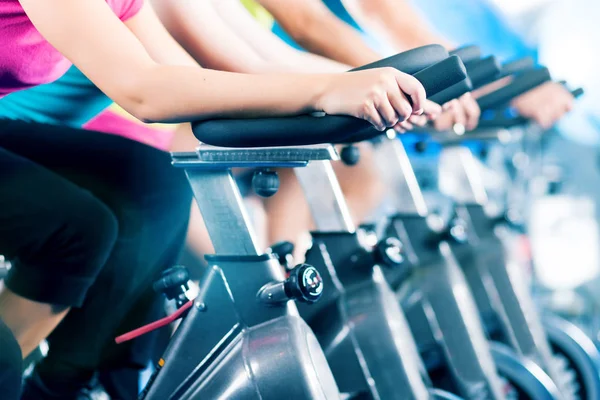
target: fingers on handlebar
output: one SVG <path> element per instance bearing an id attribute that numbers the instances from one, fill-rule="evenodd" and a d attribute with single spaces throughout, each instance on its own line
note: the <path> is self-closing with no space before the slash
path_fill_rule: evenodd
<path id="1" fill-rule="evenodd" d="M 424 88 L 422 84 L 415 78 L 409 75 L 399 72 L 396 75 L 396 80 L 398 85 L 402 91 L 404 93 L 410 98 L 412 106 L 412 110 L 411 114 L 420 115 L 423 113 L 423 109 L 426 98 L 426 93 Z"/>
<path id="2" fill-rule="evenodd" d="M 475 129 L 478 125 L 481 111 L 477 103 L 469 92 L 459 98 L 459 102 L 463 110 L 465 118 L 465 128 L 470 131 Z"/>

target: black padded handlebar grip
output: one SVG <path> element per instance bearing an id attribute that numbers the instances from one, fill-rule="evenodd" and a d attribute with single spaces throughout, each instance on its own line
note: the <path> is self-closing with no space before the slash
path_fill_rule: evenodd
<path id="1" fill-rule="evenodd" d="M 424 87 L 428 97 L 440 92 L 449 87 L 450 87 L 467 78 L 467 72 L 464 65 L 458 56 L 450 56 L 444 60 L 425 69 L 416 73 L 413 75 Z"/>
<path id="2" fill-rule="evenodd" d="M 468 46 L 463 46 L 449 52 L 449 54 L 458 56 L 465 64 L 469 62 L 477 60 L 481 58 L 481 50 L 479 46 L 473 45 L 466 45 Z"/>
<path id="3" fill-rule="evenodd" d="M 502 106 L 514 98 L 530 90 L 551 79 L 550 73 L 547 68 L 540 68 L 523 72 L 515 77 L 511 83 L 485 96 L 480 97 L 477 101 L 482 110 L 496 108 Z"/>
<path id="4" fill-rule="evenodd" d="M 390 57 L 359 67 L 353 69 L 350 71 L 359 71 L 369 69 L 388 67 L 392 67 L 408 74 L 412 75 L 426 68 L 447 58 L 449 54 L 443 46 L 433 44 L 412 49 Z"/>
<path id="5" fill-rule="evenodd" d="M 446 103 L 451 100 L 455 99 L 472 90 L 472 85 L 469 76 L 463 80 L 455 84 L 450 87 L 443 90 L 432 96 L 429 96 L 428 99 L 438 104 L 442 104 Z"/>
<path id="6" fill-rule="evenodd" d="M 576 97 L 576 99 L 580 97 L 585 93 L 583 88 L 579 88 L 572 90 L 571 93 L 572 94 L 575 99 Z"/>
<path id="7" fill-rule="evenodd" d="M 530 69 L 535 67 L 535 60 L 531 57 L 522 57 L 524 58 L 517 59 L 506 63 L 502 65 L 501 73 L 503 77 L 504 76 L 510 75 Z"/>
<path id="8" fill-rule="evenodd" d="M 490 56 L 479 60 L 466 63 L 465 66 L 473 87 L 479 87 L 492 81 L 501 71 L 501 67 L 496 57 Z"/>
<path id="9" fill-rule="evenodd" d="M 318 117 L 306 115 L 292 117 L 266 118 L 246 119 L 229 119 L 202 121 L 193 124 L 193 131 L 198 140 L 207 144 L 224 147 L 257 147 L 294 146 L 325 143 L 347 143 L 349 137 L 357 137 L 367 130 L 371 130 L 363 137 L 371 137 L 379 133 L 372 129 L 371 124 L 363 120 L 346 116 L 330 116 Z M 428 94 L 437 92 L 466 78 L 466 69 L 458 57 L 454 56 L 427 68 L 414 75 L 424 86 Z"/>

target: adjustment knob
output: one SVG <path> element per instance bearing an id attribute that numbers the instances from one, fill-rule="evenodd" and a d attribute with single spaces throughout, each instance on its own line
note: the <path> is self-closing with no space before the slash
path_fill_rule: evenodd
<path id="1" fill-rule="evenodd" d="M 343 163 L 348 166 L 354 166 L 359 162 L 360 158 L 360 149 L 356 146 L 352 145 L 348 145 L 343 148 L 340 153 L 340 157 Z"/>
<path id="2" fill-rule="evenodd" d="M 262 197 L 271 197 L 278 191 L 280 183 L 277 173 L 274 171 L 263 170 L 259 170 L 254 173 L 252 180 L 252 185 L 254 190 L 256 194 Z"/>
<path id="3" fill-rule="evenodd" d="M 307 264 L 300 264 L 291 271 L 289 276 L 284 283 L 285 291 L 289 298 L 308 303 L 315 303 L 320 299 L 323 289 L 323 281 L 321 275 L 315 267 Z"/>
<path id="4" fill-rule="evenodd" d="M 317 302 L 321 297 L 323 290 L 323 281 L 321 276 L 317 269 L 310 265 L 306 264 L 300 264 L 291 270 L 288 278 L 282 282 L 272 282 L 267 284 L 260 289 L 257 296 L 261 302 L 273 305 L 284 303 L 290 300 L 294 300 L 311 304 Z"/>
<path id="5" fill-rule="evenodd" d="M 293 260 L 294 244 L 288 241 L 282 241 L 276 243 L 269 248 L 270 252 L 276 256 L 280 264 L 288 271 L 293 269 Z"/>
<path id="6" fill-rule="evenodd" d="M 400 240 L 394 237 L 390 237 L 385 239 L 378 242 L 374 249 L 375 258 L 377 263 L 385 266 L 392 267 L 400 266 L 404 262 L 405 258 L 403 252 L 403 246 Z"/>
<path id="7" fill-rule="evenodd" d="M 177 299 L 177 305 L 180 306 L 186 300 L 185 295 L 186 291 L 189 290 L 188 282 L 189 280 L 189 274 L 187 268 L 183 266 L 175 266 L 162 272 L 160 279 L 154 282 L 153 287 L 154 291 L 158 293 L 162 293 L 170 300 Z"/>
<path id="8" fill-rule="evenodd" d="M 437 218 L 427 221 L 432 232 L 428 240 L 431 245 L 436 246 L 443 241 L 449 241 L 460 244 L 466 243 L 468 240 L 468 235 L 467 224 L 463 219 L 456 217 L 452 218 L 447 224 L 441 226 L 438 224 L 443 224 L 443 220 L 436 216 Z"/>
<path id="9" fill-rule="evenodd" d="M 424 153 L 427 149 L 427 142 L 423 140 L 419 140 L 414 144 L 414 148 L 416 152 L 420 154 Z"/>
<path id="10" fill-rule="evenodd" d="M 455 218 L 451 223 L 449 227 L 449 237 L 456 242 L 461 244 L 466 243 L 468 239 L 467 228 L 466 224 L 463 220 L 459 218 Z"/>

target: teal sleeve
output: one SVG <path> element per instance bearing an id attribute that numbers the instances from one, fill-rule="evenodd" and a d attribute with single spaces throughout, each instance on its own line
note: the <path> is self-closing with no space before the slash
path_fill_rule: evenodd
<path id="1" fill-rule="evenodd" d="M 60 79 L 54 82 L 11 94 L 0 100 L 0 118 L 16 119 L 35 122 L 64 125 L 75 127 L 80 127 L 95 117 L 112 104 L 112 101 L 75 67 L 71 67 Z"/>

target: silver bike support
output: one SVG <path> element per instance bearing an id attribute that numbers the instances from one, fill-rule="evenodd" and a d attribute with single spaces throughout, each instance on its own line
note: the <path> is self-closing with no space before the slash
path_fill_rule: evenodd
<path id="1" fill-rule="evenodd" d="M 196 152 L 173 154 L 173 166 L 185 169 L 217 255 L 206 256 L 210 266 L 205 272 L 199 293 L 186 317 L 180 325 L 163 357 L 163 363 L 146 391 L 148 400 L 174 398 L 182 399 L 217 398 L 280 399 L 284 394 L 291 398 L 329 400 L 340 399 L 340 393 L 324 354 L 313 332 L 299 316 L 295 301 L 267 304 L 259 302 L 258 294 L 265 285 L 277 284 L 285 279 L 283 270 L 275 257 L 263 253 L 257 244 L 237 186 L 231 173 L 231 168 L 288 168 L 305 167 L 310 161 L 335 159 L 338 155 L 330 145 L 277 148 L 227 149 L 201 145 Z"/>
<path id="2" fill-rule="evenodd" d="M 427 216 L 428 211 L 426 203 L 418 183 L 407 154 L 402 144 L 399 140 L 395 139 L 394 135 L 390 135 L 388 139 L 375 145 L 374 150 L 375 154 L 374 158 L 381 175 L 388 188 L 389 188 L 396 211 L 402 214 L 417 215 L 424 217 Z"/>
<path id="3" fill-rule="evenodd" d="M 296 169 L 295 173 L 302 187 L 313 217 L 316 229 L 321 232 L 355 232 L 355 226 L 341 189 L 332 167 L 331 162 L 327 161 L 322 161 L 318 162 L 313 162 L 305 168 Z"/>
<path id="4" fill-rule="evenodd" d="M 415 287 L 422 291 L 427 303 L 424 307 L 430 307 L 426 313 L 437 340 L 443 350 L 448 367 L 461 391 L 462 396 L 469 399 L 503 399 L 500 381 L 497 375 L 490 350 L 479 318 L 476 312 L 475 302 L 462 272 L 459 268 L 448 244 L 443 241 L 438 248 L 444 261 L 435 265 L 427 266 L 417 269 L 414 281 Z M 419 186 L 416 181 L 414 171 L 402 144 L 398 139 L 392 139 L 379 145 L 377 158 L 380 167 L 386 169 L 386 174 L 393 175 L 395 184 L 389 186 L 402 191 L 392 193 L 400 210 L 421 216 L 427 216 L 427 209 Z M 383 160 L 379 160 L 384 154 L 382 147 L 389 147 L 388 157 L 394 156 L 397 160 L 396 165 L 392 166 Z"/>
<path id="5" fill-rule="evenodd" d="M 485 204 L 487 201 L 487 195 L 481 173 L 481 167 L 468 148 L 461 146 L 452 146 L 443 148 L 439 161 L 438 168 L 439 172 L 440 190 L 461 204 Z"/>
<path id="6" fill-rule="evenodd" d="M 234 180 L 230 170 L 202 170 L 186 169 L 186 173 L 216 253 L 224 255 L 257 255 L 262 253 L 257 244 L 255 234 L 253 230 L 238 187 Z"/>
<path id="7" fill-rule="evenodd" d="M 290 167 L 297 168 L 305 167 L 312 161 L 317 163 L 321 160 L 335 160 L 338 156 L 331 145 L 320 145 L 296 147 L 252 148 L 225 148 L 202 145 L 195 152 L 177 153 L 173 155 L 173 165 L 184 168 L 201 212 L 215 251 L 218 255 L 258 255 L 264 253 L 259 247 L 240 193 L 231 171 L 232 167 L 265 168 Z"/>
<path id="8" fill-rule="evenodd" d="M 567 390 L 560 386 L 561 379 L 559 367 L 555 361 L 541 321 L 521 268 L 517 265 L 483 265 L 481 273 L 489 274 L 494 286 L 488 286 L 490 300 L 497 304 L 492 305 L 502 323 L 503 332 L 517 354 L 521 355 L 530 359 L 546 370 L 562 391 Z M 470 179 L 462 180 L 463 186 L 455 192 L 460 195 L 454 198 L 460 204 L 465 205 L 472 204 L 485 205 L 486 199 L 484 184 L 480 175 L 476 172 L 480 167 L 475 164 L 474 157 L 468 148 L 453 147 L 443 150 L 444 154 L 443 160 L 451 164 L 455 167 L 460 166 L 459 173 L 470 176 Z M 445 168 L 446 164 L 440 162 L 440 168 Z"/>
<path id="9" fill-rule="evenodd" d="M 501 382 L 497 374 L 490 348 L 477 312 L 476 304 L 469 287 L 448 243 L 442 242 L 438 247 L 444 258 L 444 262 L 433 266 L 422 278 L 421 285 L 434 315 L 430 316 L 436 336 L 441 339 L 441 345 L 450 370 L 459 386 L 462 396 L 466 399 L 504 399 Z"/>

